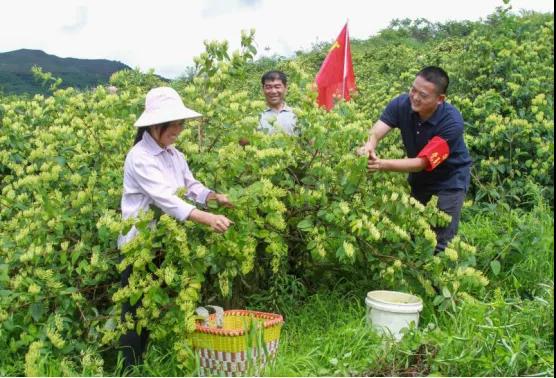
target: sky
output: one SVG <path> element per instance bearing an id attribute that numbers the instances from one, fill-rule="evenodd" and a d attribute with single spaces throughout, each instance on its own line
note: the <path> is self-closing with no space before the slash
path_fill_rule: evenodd
<path id="1" fill-rule="evenodd" d="M 254 28 L 258 57 L 271 55 L 290 56 L 296 51 L 309 49 L 316 43 L 334 41 L 347 20 L 351 38 L 365 39 L 386 28 L 393 19 L 424 18 L 432 22 L 442 22 L 452 20 L 482 20 L 503 4 L 502 0 L 385 0 L 379 1 L 357 0 L 157 0 L 153 2 L 146 0 L 0 0 L 0 53 L 24 48 L 41 50 L 62 57 L 115 60 L 144 71 L 152 68 L 159 75 L 172 79 L 184 73 L 186 68 L 193 65 L 193 57 L 204 51 L 203 40 L 228 40 L 231 50 L 239 48 L 241 30 Z M 553 0 L 511 0 L 513 11 L 526 10 L 554 12 Z"/>

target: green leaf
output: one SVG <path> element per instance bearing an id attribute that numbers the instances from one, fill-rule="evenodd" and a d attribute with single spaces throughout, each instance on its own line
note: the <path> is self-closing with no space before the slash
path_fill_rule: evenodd
<path id="1" fill-rule="evenodd" d="M 307 230 L 313 227 L 313 223 L 311 219 L 312 218 L 305 218 L 305 219 L 299 222 L 297 226 L 300 230 Z"/>
<path id="2" fill-rule="evenodd" d="M 71 259 L 72 265 L 76 265 L 75 264 L 77 260 L 80 256 L 81 253 L 79 251 L 75 250 L 71 253 Z"/>
<path id="3" fill-rule="evenodd" d="M 0 282 L 8 282 L 9 280 L 8 269 L 9 269 L 7 264 L 0 264 Z"/>
<path id="4" fill-rule="evenodd" d="M 498 275 L 500 273 L 501 269 L 501 265 L 499 261 L 498 260 L 494 260 L 490 262 L 490 266 L 492 271 L 494 274 L 494 275 Z"/>
<path id="5" fill-rule="evenodd" d="M 514 276 L 512 276 L 513 280 L 513 285 L 515 289 L 520 289 L 522 286 L 521 282 Z"/>
<path id="6" fill-rule="evenodd" d="M 37 302 L 32 304 L 29 308 L 30 315 L 31 315 L 35 322 L 38 322 L 41 318 L 45 311 L 44 306 L 42 302 Z"/>
<path id="7" fill-rule="evenodd" d="M 56 157 L 54 159 L 55 163 L 56 162 L 60 165 L 62 166 L 66 163 L 66 159 L 64 157 L 60 156 Z"/>
<path id="8" fill-rule="evenodd" d="M 450 300 L 444 300 L 440 305 L 438 308 L 440 311 L 445 311 L 447 309 L 451 302 Z"/>
<path id="9" fill-rule="evenodd" d="M 138 292 L 140 293 L 135 293 L 130 296 L 130 300 L 129 301 L 131 306 L 133 306 L 138 302 L 142 295 L 142 293 Z"/>
<path id="10" fill-rule="evenodd" d="M 444 297 L 442 295 L 438 295 L 434 298 L 433 303 L 433 305 L 436 306 L 440 305 L 444 300 Z"/>
<path id="11" fill-rule="evenodd" d="M 444 286 L 443 288 L 442 286 L 442 293 L 445 298 L 449 298 L 451 297 L 451 293 L 449 289 L 448 288 Z"/>
<path id="12" fill-rule="evenodd" d="M 165 291 L 161 288 L 158 287 L 156 288 L 151 289 L 150 294 L 151 297 L 154 302 L 163 305 L 167 304 L 169 302 L 169 298 Z"/>
<path id="13" fill-rule="evenodd" d="M 115 322 L 113 318 L 111 318 L 107 320 L 103 328 L 106 330 L 113 330 L 117 327 L 116 326 Z"/>
<path id="14" fill-rule="evenodd" d="M 38 329 L 35 325 L 36 324 L 30 324 L 27 329 L 29 334 L 33 336 L 36 336 Z"/>

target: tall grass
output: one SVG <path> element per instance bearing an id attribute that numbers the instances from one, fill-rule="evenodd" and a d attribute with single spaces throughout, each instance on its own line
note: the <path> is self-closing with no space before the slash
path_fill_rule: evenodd
<path id="1" fill-rule="evenodd" d="M 544 202 L 540 201 L 529 213 L 519 209 L 512 209 L 504 204 L 489 206 L 485 205 L 464 209 L 464 218 L 461 226 L 460 233 L 465 239 L 478 248 L 477 258 L 479 267 L 488 274 L 493 286 L 500 287 L 505 291 L 513 291 L 518 295 L 532 298 L 538 289 L 538 284 L 554 282 L 554 219 L 552 211 Z M 500 270 L 492 269 L 499 263 Z"/>

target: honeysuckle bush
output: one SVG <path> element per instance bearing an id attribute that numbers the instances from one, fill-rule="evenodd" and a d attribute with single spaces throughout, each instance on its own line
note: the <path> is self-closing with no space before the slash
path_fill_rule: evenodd
<path id="1" fill-rule="evenodd" d="M 448 221 L 432 204 L 426 208 L 410 199 L 397 176 L 378 175 L 368 179 L 365 170 L 365 158 L 355 156 L 354 149 L 364 139 L 367 123 L 355 105 L 347 104 L 330 114 L 314 107 L 314 95 L 309 86 L 292 83 L 290 91 L 296 102 L 302 136 L 296 139 L 283 135 L 269 136 L 256 131 L 257 115 L 265 103 L 249 100 L 248 93 L 225 91 L 226 83 L 237 78 L 226 74 L 226 66 L 243 65 L 251 56 L 239 53 L 229 60 L 223 55 L 215 61 L 217 69 L 200 72 L 182 92 L 187 104 L 210 117 L 186 129 L 177 146 L 185 152 L 199 179 L 214 189 L 229 194 L 236 208 L 222 211 L 236 223 L 223 236 L 190 224 L 180 224 L 165 214 L 158 219 L 152 210 L 137 220 L 122 222 L 118 211 L 121 194 L 123 161 L 133 138 L 132 124 L 141 109 L 146 87 L 122 87 L 115 96 L 101 87 L 91 91 L 57 90 L 51 95 L 3 103 L 1 164 L 2 170 L 1 248 L 2 286 L 1 306 L 3 355 L 14 360 L 25 358 L 25 374 L 35 374 L 43 357 L 68 369 L 90 369 L 92 352 L 98 374 L 103 370 L 99 351 L 113 345 L 121 333 L 132 327 L 150 329 L 153 339 L 176 338 L 176 350 L 184 363 L 191 358 L 185 339 L 194 326 L 193 310 L 201 299 L 203 283 L 209 276 L 223 297 L 233 295 L 235 278 L 252 272 L 258 253 L 269 256 L 268 272 L 263 271 L 265 281 L 288 268 L 288 256 L 296 256 L 303 268 L 314 269 L 322 260 L 362 267 L 389 286 L 418 290 L 417 284 L 433 295 L 432 283 L 443 287 L 442 301 L 455 298 L 459 289 L 475 292 L 487 282 L 463 257 L 473 247 L 455 245 L 451 257 L 431 257 L 435 238 L 430 226 Z M 129 317 L 119 322 L 120 303 L 142 301 L 136 326 Z M 129 229 L 134 221 L 139 236 L 118 252 L 115 238 Z M 119 274 L 128 265 L 134 266 L 128 287 L 119 288 Z M 121 72 L 116 79 L 132 82 L 136 73 L 131 72 L 128 80 Z M 245 137 L 250 143 L 242 146 L 237 141 Z M 307 84 L 311 78 L 299 72 Z"/>
<path id="2" fill-rule="evenodd" d="M 451 79 L 447 100 L 460 110 L 466 123 L 465 138 L 474 162 L 470 194 L 476 201 L 493 203 L 502 202 L 529 209 L 535 205 L 529 193 L 534 185 L 541 188 L 545 199 L 553 206 L 554 191 L 554 24 L 553 15 L 530 12 L 515 15 L 505 5 L 484 21 L 473 23 L 469 33 L 462 36 L 457 32 L 451 37 L 424 41 L 411 38 L 411 26 L 400 25 L 397 34 L 386 28 L 379 36 L 363 41 L 353 41 L 352 52 L 359 96 L 354 99 L 371 122 L 377 120 L 388 101 L 408 89 L 419 70 L 427 65 L 439 65 L 447 71 Z M 318 50 L 298 57 L 299 64 L 316 72 L 327 52 L 320 45 Z M 282 62 L 282 67 L 287 68 L 289 62 Z"/>
<path id="3" fill-rule="evenodd" d="M 532 13 L 518 17 L 503 11 L 490 17 L 490 22 L 496 26 L 489 32 L 479 29 L 473 32 L 465 42 L 464 48 L 454 56 L 453 68 L 458 96 L 453 99 L 454 104 L 461 109 L 468 124 L 469 143 L 476 163 L 473 180 L 476 187 L 476 199 L 491 202 L 501 201 L 530 208 L 535 204 L 529 195 L 531 182 L 543 189 L 544 196 L 553 206 L 554 190 L 554 20 L 551 16 Z"/>
<path id="4" fill-rule="evenodd" d="M 366 159 L 354 153 L 386 102 L 410 83 L 418 65 L 427 61 L 426 54 L 409 65 L 414 50 L 402 48 L 399 53 L 406 59 L 387 69 L 398 48 L 383 52 L 386 65 L 356 59 L 356 69 L 369 68 L 369 78 L 359 82 L 360 93 L 351 103 L 339 103 L 332 113 L 315 107 L 314 73 L 302 59 L 280 62 L 290 77 L 288 101 L 297 113 L 300 137 L 257 132 L 258 115 L 266 106 L 257 88 L 260 76 L 252 74 L 253 32 L 243 33 L 240 50 L 229 54 L 227 43 L 206 42 L 206 52 L 196 59 L 194 74 L 189 80 L 172 83 L 187 104 L 207 117 L 189 123 L 177 142 L 198 179 L 214 190 L 229 194 L 235 209 L 209 208 L 235 221 L 228 233 L 216 234 L 205 228 L 148 211 L 135 220 L 122 221 L 119 213 L 124 159 L 134 137 L 133 123 L 142 110 L 146 91 L 164 83 L 154 75 L 127 70 L 113 75 L 111 83 L 119 88 L 115 95 L 101 87 L 82 93 L 70 88 L 31 98 L 2 98 L 0 149 L 0 343 L 7 346 L 0 353 L 2 374 L 33 375 L 54 371 L 69 375 L 104 373 L 103 351 L 113 350 L 119 335 L 133 327 L 150 329 L 153 340 L 173 340 L 177 359 L 185 366 L 191 366 L 193 359 L 187 336 L 194 328 L 194 307 L 208 300 L 240 304 L 242 294 L 258 292 L 283 275 L 315 277 L 332 267 L 367 273 L 378 287 L 416 292 L 439 310 L 456 311 L 458 300 L 482 295 L 489 281 L 477 266 L 477 247 L 467 244 L 464 236 L 455 238 L 445 252 L 433 256 L 435 241 L 433 227 L 445 224 L 450 219 L 436 209 L 435 199 L 425 207 L 410 197 L 404 175 L 384 173 L 366 175 Z M 380 155 L 402 158 L 404 152 L 394 134 L 381 143 Z M 136 325 L 129 317 L 120 322 L 121 302 L 141 303 Z M 549 119 L 553 94 L 534 95 L 536 107 Z M 127 232 L 134 223 L 139 236 L 119 251 L 116 246 L 117 235 Z M 130 265 L 134 268 L 127 288 L 119 287 L 120 272 Z M 479 109 L 468 98 L 457 93 L 455 101 L 466 111 Z M 543 140 L 519 140 L 520 145 L 534 146 L 544 158 Z M 505 178 L 496 175 L 493 186 Z M 449 48 L 441 57 L 451 57 Z M 533 175 L 531 185 L 540 184 Z M 494 145 L 503 152 L 507 147 Z"/>

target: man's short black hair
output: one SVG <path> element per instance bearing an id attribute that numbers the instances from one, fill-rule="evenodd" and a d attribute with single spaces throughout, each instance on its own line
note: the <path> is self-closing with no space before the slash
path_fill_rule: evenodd
<path id="1" fill-rule="evenodd" d="M 421 77 L 435 85 L 439 94 L 446 94 L 449 84 L 449 78 L 447 73 L 442 68 L 435 66 L 427 66 L 421 70 L 417 73 L 416 77 Z"/>
<path id="2" fill-rule="evenodd" d="M 281 71 L 275 70 L 274 70 L 266 72 L 262 77 L 261 79 L 261 83 L 264 87 L 265 82 L 268 81 L 281 80 L 284 86 L 287 86 L 287 76 Z"/>

